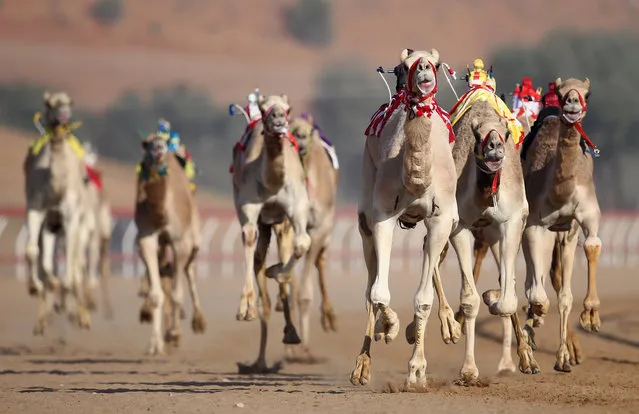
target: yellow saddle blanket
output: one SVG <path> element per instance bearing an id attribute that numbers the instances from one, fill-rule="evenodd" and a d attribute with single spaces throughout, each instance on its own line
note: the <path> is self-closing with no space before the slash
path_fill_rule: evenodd
<path id="1" fill-rule="evenodd" d="M 508 120 L 508 128 L 516 145 L 519 146 L 523 140 L 524 136 L 524 130 L 521 124 L 512 113 L 508 107 L 496 94 L 489 90 L 484 88 L 479 87 L 472 89 L 463 95 L 450 111 L 450 121 L 453 126 L 457 123 L 466 112 L 471 108 L 473 104 L 480 101 L 487 101 L 499 115 Z"/>
<path id="2" fill-rule="evenodd" d="M 35 156 L 39 154 L 42 149 L 50 140 L 54 132 L 48 128 L 45 133 L 31 143 L 30 148 L 30 152 Z M 73 135 L 69 133 L 66 138 L 67 142 L 70 146 L 75 154 L 82 160 L 84 160 L 85 154 L 84 148 L 78 138 Z"/>

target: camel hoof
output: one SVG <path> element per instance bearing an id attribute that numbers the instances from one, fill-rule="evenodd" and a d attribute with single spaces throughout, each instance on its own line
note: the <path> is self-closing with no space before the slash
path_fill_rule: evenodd
<path id="1" fill-rule="evenodd" d="M 34 327 L 33 331 L 33 335 L 36 336 L 43 336 L 47 324 L 45 320 L 39 320 Z"/>
<path id="2" fill-rule="evenodd" d="M 162 356 L 166 355 L 165 353 L 163 344 L 159 345 L 160 344 L 156 345 L 151 345 L 147 351 L 146 350 L 146 355 L 149 356 Z"/>
<path id="3" fill-rule="evenodd" d="M 597 309 L 584 309 L 580 316 L 580 325 L 584 331 L 588 332 L 593 333 L 599 332 L 601 324 L 599 313 Z"/>
<path id="4" fill-rule="evenodd" d="M 497 369 L 498 374 L 502 374 L 513 373 L 517 370 L 517 368 L 512 360 L 508 361 L 501 361 L 498 365 L 498 371 Z"/>
<path id="5" fill-rule="evenodd" d="M 297 333 L 296 329 L 293 325 L 289 325 L 284 327 L 284 334 L 283 343 L 286 344 L 292 345 L 296 345 L 301 343 L 301 340 Z"/>
<path id="6" fill-rule="evenodd" d="M 97 310 L 97 303 L 95 299 L 93 290 L 87 288 L 85 291 L 85 297 L 86 307 L 88 311 L 92 312 L 96 310 Z"/>
<path id="7" fill-rule="evenodd" d="M 462 335 L 462 325 L 456 320 L 456 316 L 449 307 L 445 309 L 440 311 L 439 316 L 440 321 L 441 325 L 441 335 L 443 340 L 446 345 L 451 343 L 456 344 L 460 339 Z"/>
<path id="8" fill-rule="evenodd" d="M 41 295 L 43 293 L 44 287 L 41 281 L 40 280 L 34 281 L 29 280 L 29 282 L 27 286 L 28 294 L 31 296 L 37 297 Z"/>
<path id="9" fill-rule="evenodd" d="M 321 320 L 322 327 L 325 332 L 331 332 L 329 331 L 337 332 L 337 318 L 331 306 L 327 309 L 322 309 L 322 313 Z"/>
<path id="10" fill-rule="evenodd" d="M 355 369 L 351 372 L 350 382 L 354 385 L 365 385 L 370 382 L 371 376 L 370 368 L 371 364 L 371 357 L 365 353 L 361 354 L 357 357 Z"/>
<path id="11" fill-rule="evenodd" d="M 281 280 L 280 281 L 283 270 L 283 265 L 282 263 L 278 263 L 276 264 L 271 266 L 267 268 L 265 274 L 267 278 L 274 279 L 281 283 L 286 282 Z"/>
<path id="12" fill-rule="evenodd" d="M 530 304 L 530 308 L 529 311 L 534 315 L 542 317 L 546 315 L 549 309 L 550 303 L 547 299 L 545 303 L 537 304 Z"/>
<path id="13" fill-rule="evenodd" d="M 245 311 L 239 310 L 236 316 L 237 321 L 248 321 L 248 322 L 252 321 L 256 319 L 258 315 L 256 308 L 252 306 L 249 306 Z"/>
<path id="14" fill-rule="evenodd" d="M 519 359 L 519 369 L 521 373 L 526 374 L 539 374 L 540 372 L 539 366 L 534 358 L 533 351 L 532 347 L 523 341 L 520 347 L 518 347 L 517 351 Z"/>
<path id="15" fill-rule="evenodd" d="M 206 328 L 206 321 L 204 316 L 201 311 L 198 309 L 194 311 L 194 315 L 193 317 L 191 326 L 194 333 L 204 333 Z"/>
<path id="16" fill-rule="evenodd" d="M 375 324 L 375 332 L 374 337 L 376 341 L 383 339 L 388 344 L 394 340 L 399 333 L 400 325 L 398 315 L 391 308 L 381 305 L 377 305 L 377 307 L 380 311 Z"/>
<path id="17" fill-rule="evenodd" d="M 569 363 L 568 362 L 560 363 L 558 360 L 554 366 L 554 370 L 560 372 L 568 373 L 571 372 L 571 367 Z"/>
<path id="18" fill-rule="evenodd" d="M 140 323 L 152 323 L 153 319 L 153 313 L 151 308 L 149 304 L 145 303 L 140 310 L 139 319 Z"/>
<path id="19" fill-rule="evenodd" d="M 472 368 L 467 368 L 463 369 L 460 373 L 460 377 L 456 380 L 454 382 L 455 385 L 468 387 L 478 385 L 479 383 L 479 372 L 476 367 Z"/>
<path id="20" fill-rule="evenodd" d="M 91 326 L 91 320 L 90 315 L 86 308 L 82 307 L 78 307 L 77 311 L 74 318 L 77 325 L 80 329 L 83 329 L 90 330 Z"/>
<path id="21" fill-rule="evenodd" d="M 262 374 L 271 374 L 278 373 L 283 367 L 281 363 L 282 362 L 278 362 L 271 367 L 268 367 L 264 361 L 256 361 L 255 363 L 250 365 L 246 365 L 241 363 L 237 363 L 238 369 L 238 373 L 243 375 Z"/>
<path id="22" fill-rule="evenodd" d="M 177 330 L 174 329 L 168 330 L 165 335 L 165 343 L 176 348 L 180 347 L 181 336 L 181 332 Z"/>

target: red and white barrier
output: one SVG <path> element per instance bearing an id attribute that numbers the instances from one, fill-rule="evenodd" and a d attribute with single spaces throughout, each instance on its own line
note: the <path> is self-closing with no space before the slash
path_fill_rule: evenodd
<path id="1" fill-rule="evenodd" d="M 243 273 L 243 258 L 240 228 L 233 209 L 202 210 L 202 242 L 197 261 L 197 273 L 199 277 L 241 277 Z M 639 267 L 639 212 L 625 213 L 611 212 L 603 215 L 600 231 L 600 235 L 603 245 L 599 266 L 606 268 L 618 268 Z M 357 226 L 356 208 L 338 208 L 329 254 L 329 274 L 362 276 L 365 272 L 360 236 Z M 23 280 L 27 272 L 24 257 L 26 242 L 26 229 L 24 225 L 24 212 L 18 209 L 10 210 L 0 210 L 0 266 L 4 268 L 1 275 L 13 275 Z M 114 216 L 114 228 L 111 246 L 112 273 L 128 277 L 137 276 L 143 274 L 143 266 L 137 254 L 135 239 L 137 230 L 130 211 L 115 211 Z M 394 268 L 418 271 L 421 265 L 421 252 L 425 230 L 422 225 L 412 230 L 403 230 L 397 227 L 394 234 L 392 264 Z M 453 270 L 458 266 L 452 250 L 442 266 Z M 484 265 L 489 269 L 496 269 L 493 259 L 489 258 Z M 276 262 L 276 253 L 274 247 L 269 253 L 269 262 Z M 585 257 L 579 247 L 576 258 L 585 264 Z M 523 265 L 523 256 L 520 251 L 518 264 Z"/>

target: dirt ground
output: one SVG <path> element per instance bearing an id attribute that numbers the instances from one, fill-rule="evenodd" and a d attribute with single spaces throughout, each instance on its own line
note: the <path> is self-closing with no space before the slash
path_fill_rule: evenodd
<path id="1" fill-rule="evenodd" d="M 259 323 L 236 322 L 234 317 L 241 286 L 241 278 L 228 279 L 212 277 L 200 280 L 200 294 L 208 324 L 205 335 L 194 336 L 186 319 L 181 347 L 164 357 L 152 358 L 143 355 L 151 327 L 138 324 L 137 280 L 116 278 L 112 282 L 112 294 L 116 312 L 114 319 L 106 320 L 100 313 L 94 314 L 92 331 L 77 331 L 61 316 L 56 316 L 45 337 L 33 337 L 31 331 L 36 313 L 36 301 L 27 297 L 25 285 L 8 276 L 0 280 L 0 413 L 23 413 L 189 412 L 206 413 L 247 412 L 271 413 L 296 411 L 301 413 L 330 412 L 357 413 L 448 412 L 499 413 L 639 412 L 639 316 L 632 311 L 639 295 L 635 271 L 601 270 L 600 284 L 603 330 L 598 334 L 579 333 L 586 356 L 584 363 L 567 374 L 552 371 L 559 338 L 554 293 L 552 310 L 544 327 L 537 330 L 537 358 L 543 372 L 535 376 L 516 374 L 502 376 L 495 373 L 500 354 L 501 323 L 482 307 L 477 326 L 476 358 L 485 387 L 460 387 L 452 384 L 462 363 L 464 344 L 445 345 L 439 337 L 439 321 L 433 312 L 426 343 L 430 387 L 423 393 L 389 393 L 389 384 L 395 389 L 403 382 L 411 350 L 401 335 L 391 345 L 373 343 L 373 381 L 366 387 L 353 387 L 348 379 L 361 345 L 366 317 L 363 305 L 364 275 L 331 275 L 329 287 L 339 320 L 338 333 L 323 333 L 317 312 L 313 315 L 312 350 L 321 362 L 313 365 L 285 364 L 278 374 L 255 376 L 238 375 L 237 362 L 251 363 L 257 354 Z M 411 318 L 411 302 L 418 280 L 395 272 L 391 281 L 392 303 L 398 310 L 403 329 Z M 268 362 L 272 365 L 283 357 L 281 313 L 272 318 Z M 576 326 L 584 291 L 583 269 L 578 268 L 575 275 L 574 308 L 571 323 Z M 454 304 L 459 283 L 457 273 L 447 272 L 444 285 Z M 480 291 L 491 286 L 490 277 L 484 277 L 479 284 Z"/>

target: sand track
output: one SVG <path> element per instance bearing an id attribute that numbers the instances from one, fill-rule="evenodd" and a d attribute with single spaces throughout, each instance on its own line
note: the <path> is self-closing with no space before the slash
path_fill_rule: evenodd
<path id="1" fill-rule="evenodd" d="M 462 361 L 464 344 L 444 345 L 439 336 L 439 320 L 432 314 L 426 345 L 430 386 L 424 393 L 388 393 L 402 384 L 411 350 L 401 336 L 390 345 L 375 343 L 372 350 L 372 383 L 365 387 L 354 387 L 347 381 L 361 344 L 365 318 L 362 298 L 363 280 L 354 276 L 332 277 L 330 286 L 339 320 L 339 332 L 328 334 L 321 331 L 318 313 L 313 314 L 313 352 L 325 362 L 313 365 L 285 364 L 279 374 L 260 376 L 237 375 L 237 362 L 250 363 L 257 353 L 258 323 L 236 322 L 234 318 L 241 281 L 237 279 L 208 279 L 200 281 L 200 293 L 209 328 L 204 335 L 194 336 L 190 331 L 188 320 L 184 322 L 182 347 L 164 358 L 148 358 L 143 355 L 150 327 L 136 322 L 141 299 L 136 297 L 137 281 L 117 278 L 112 284 L 116 313 L 114 320 L 107 321 L 99 314 L 95 314 L 92 332 L 79 332 L 61 317 L 56 317 L 45 338 L 35 338 L 30 334 L 37 308 L 35 300 L 28 298 L 23 285 L 10 278 L 1 278 L 0 327 L 0 411 L 5 412 L 73 413 L 80 412 L 190 412 L 219 413 L 235 411 L 270 413 L 294 410 L 305 413 L 320 412 L 368 413 L 439 412 L 458 412 L 472 408 L 474 413 L 514 412 L 639 412 L 639 316 L 633 311 L 636 298 L 632 272 L 601 272 L 607 274 L 602 296 L 602 333 L 591 335 L 578 331 L 586 356 L 585 362 L 568 375 L 552 371 L 557 344 L 558 322 L 554 304 L 544 327 L 537 330 L 537 359 L 542 369 L 540 376 L 494 375 L 500 354 L 501 323 L 482 308 L 478 322 L 477 361 L 485 387 L 466 388 L 452 385 Z M 281 314 L 275 313 L 272 320 L 268 360 L 272 365 L 283 356 Z M 413 284 L 398 280 L 392 285 L 393 303 L 411 304 Z M 403 329 L 411 318 L 410 307 L 397 305 Z M 575 291 L 574 310 L 581 310 L 581 286 Z M 449 296 L 455 302 L 455 288 L 447 288 Z M 572 325 L 577 326 L 578 312 L 573 312 Z M 234 408 L 235 403 L 242 403 L 244 408 Z"/>

